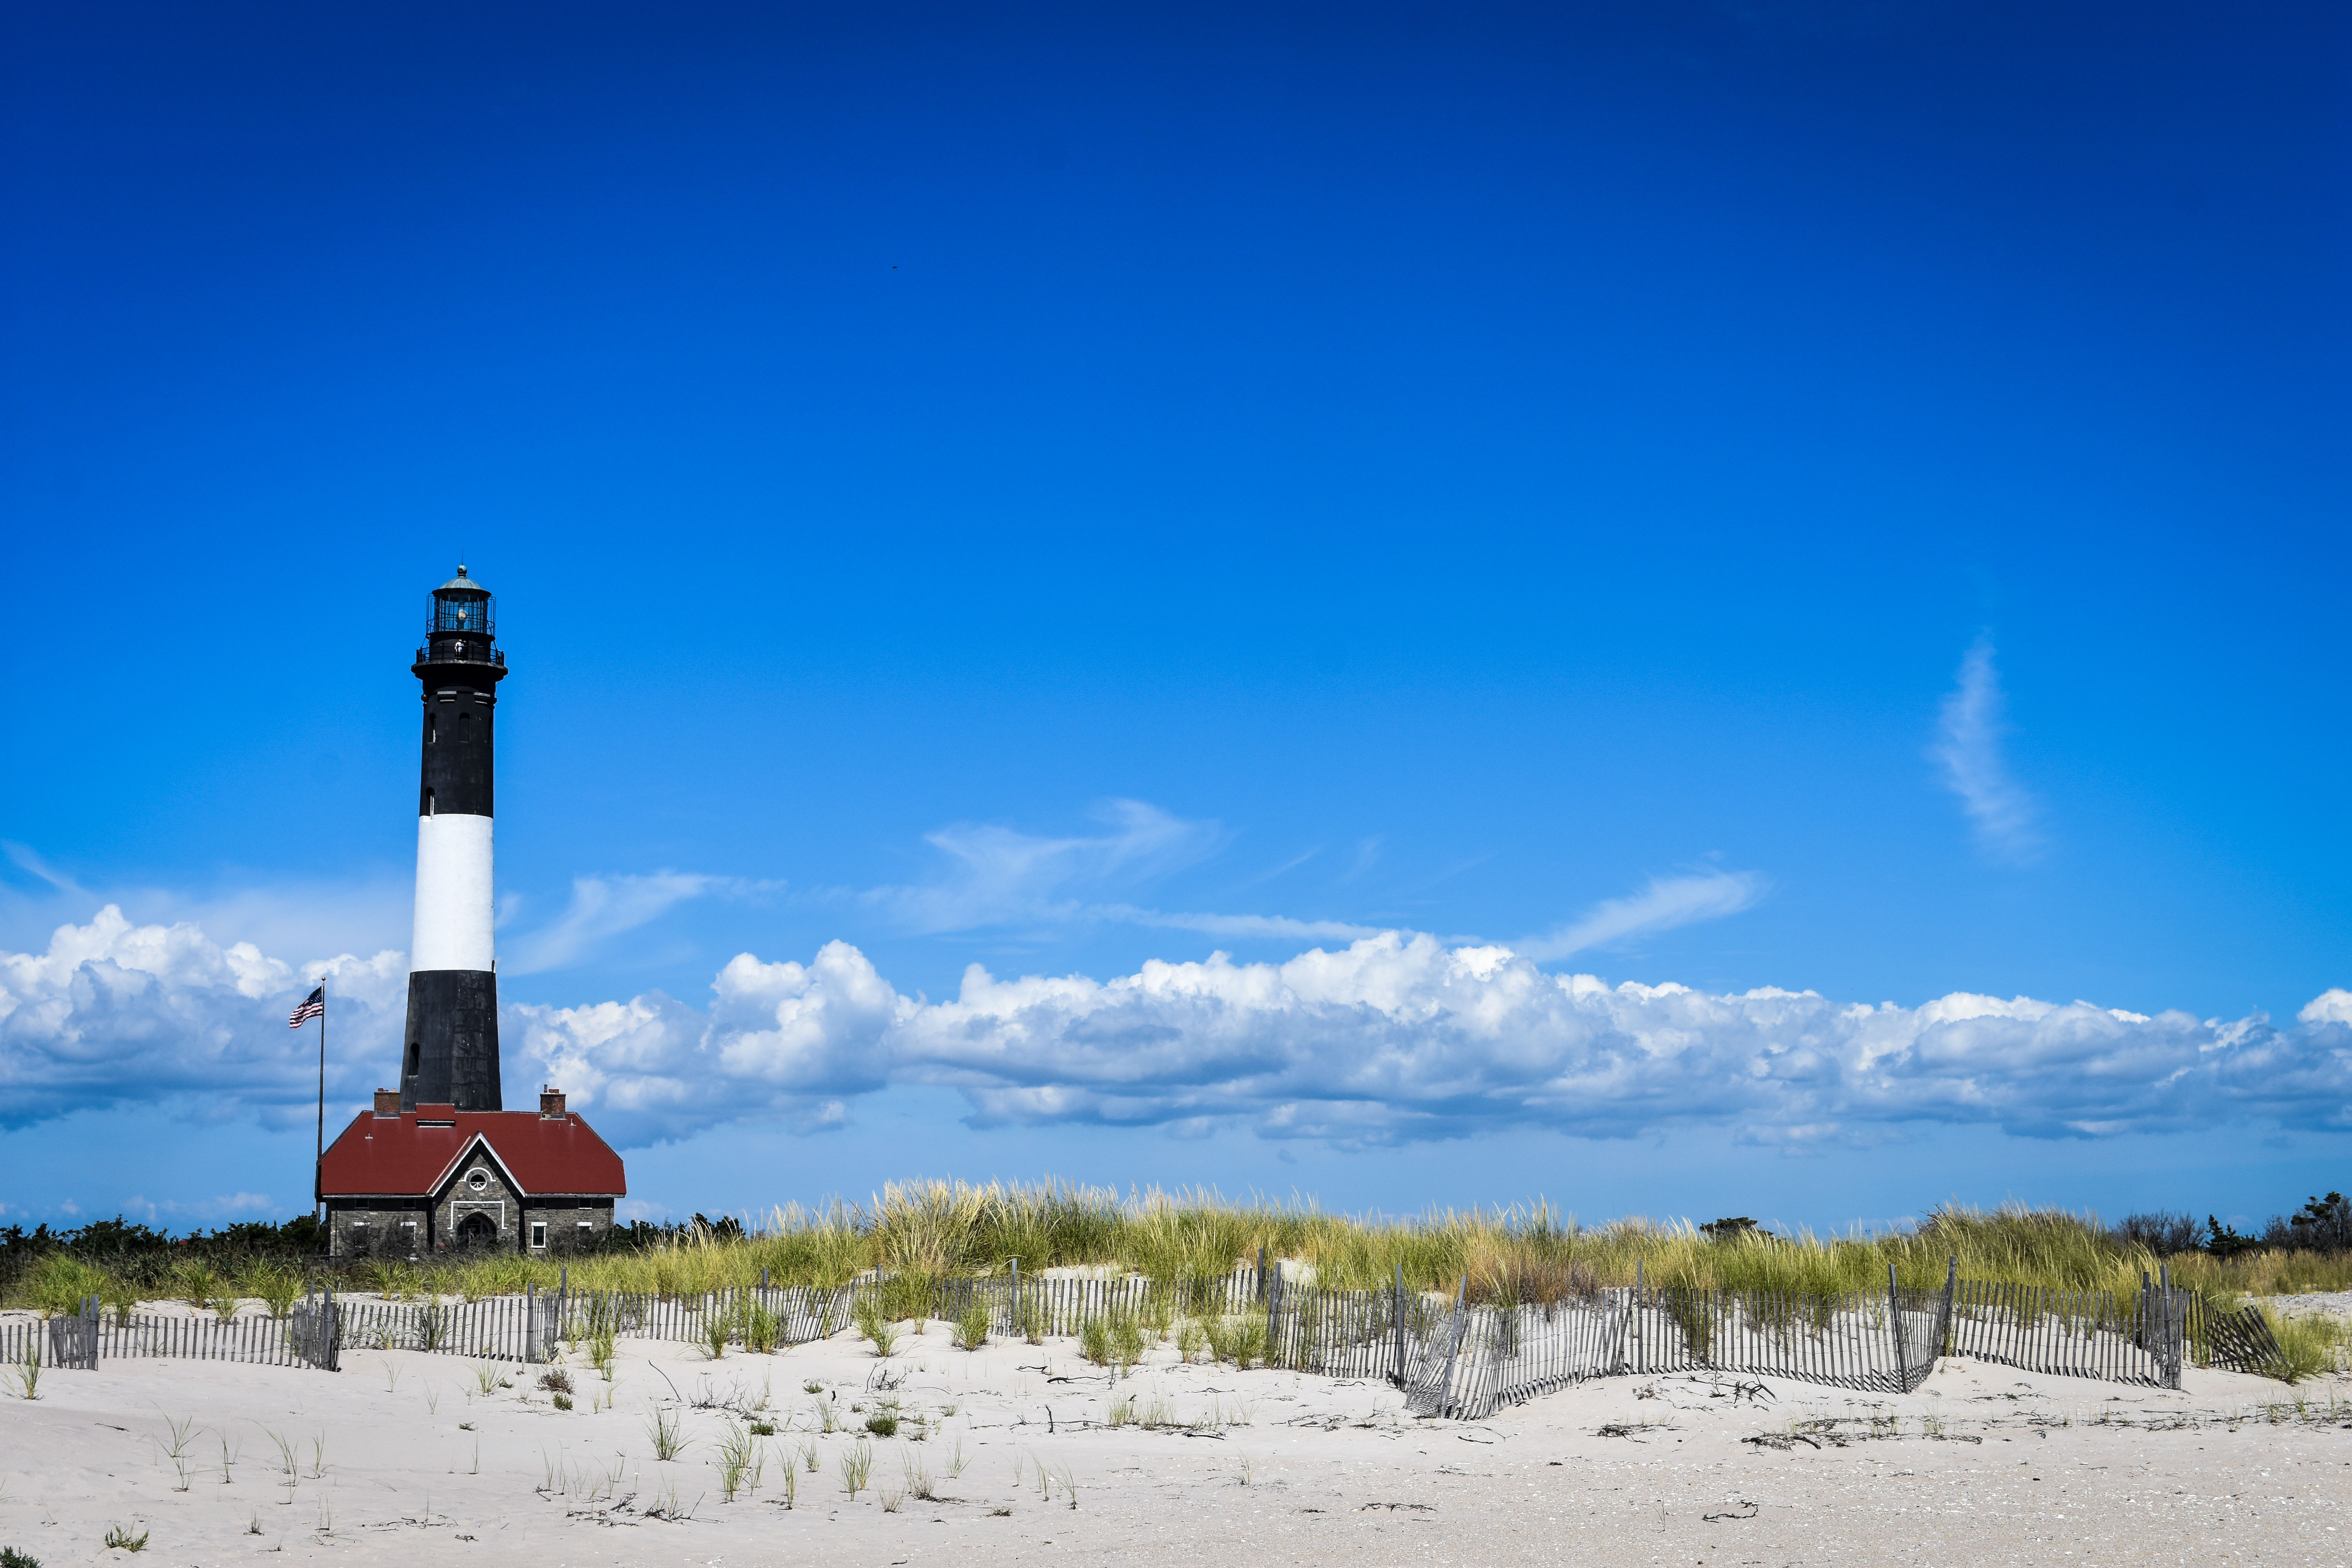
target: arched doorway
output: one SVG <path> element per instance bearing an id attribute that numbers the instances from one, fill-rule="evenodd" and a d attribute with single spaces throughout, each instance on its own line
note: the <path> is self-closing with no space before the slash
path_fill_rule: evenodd
<path id="1" fill-rule="evenodd" d="M 472 1247 L 495 1246 L 499 1237 L 499 1228 L 495 1221 L 486 1214 L 476 1212 L 466 1216 L 457 1226 L 456 1238 L 459 1246 Z"/>

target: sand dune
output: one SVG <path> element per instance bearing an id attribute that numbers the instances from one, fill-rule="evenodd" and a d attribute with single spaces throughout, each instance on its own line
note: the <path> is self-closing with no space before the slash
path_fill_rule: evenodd
<path id="1" fill-rule="evenodd" d="M 1675 1374 L 1592 1382 L 1476 1424 L 1412 1419 L 1391 1386 L 1177 1363 L 1170 1346 L 1117 1381 L 1063 1341 L 957 1351 L 936 1322 L 884 1361 L 851 1334 L 769 1356 L 731 1353 L 718 1363 L 679 1345 L 624 1340 L 612 1384 L 570 1357 L 575 1409 L 557 1410 L 535 1367 L 489 1363 L 501 1386 L 480 1388 L 481 1363 L 418 1352 L 348 1351 L 341 1373 L 209 1363 L 107 1360 L 95 1371 L 47 1371 L 34 1401 L 0 1400 L 0 1542 L 56 1565 L 130 1559 L 101 1545 L 111 1525 L 147 1531 L 146 1563 L 443 1560 L 525 1564 L 835 1562 L 877 1564 L 1024 1561 L 1843 1563 L 1921 1560 L 1958 1563 L 2352 1563 L 2352 1387 L 2192 1372 L 2180 1393 L 2028 1374 L 1948 1360 L 1916 1394 L 1866 1395 L 1778 1380 Z M 721 1443 L 751 1420 L 769 1422 L 756 1487 L 723 1499 Z M 675 1417 L 687 1446 L 667 1463 L 655 1454 L 656 1414 Z M 902 1422 L 895 1437 L 853 1434 L 888 1403 Z M 863 1447 L 872 1480 L 852 1498 L 843 1478 Z"/>

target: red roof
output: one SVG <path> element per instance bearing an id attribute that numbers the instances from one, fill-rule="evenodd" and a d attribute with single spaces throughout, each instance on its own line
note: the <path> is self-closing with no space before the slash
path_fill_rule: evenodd
<path id="1" fill-rule="evenodd" d="M 626 1190 L 622 1159 L 576 1113 L 547 1118 L 535 1111 L 457 1112 L 448 1107 L 428 1106 L 394 1117 L 362 1112 L 325 1152 L 320 1181 L 320 1196 L 389 1195 L 424 1196 L 437 1193 L 478 1139 L 485 1141 L 500 1166 L 526 1196 L 547 1194 L 625 1195 Z"/>

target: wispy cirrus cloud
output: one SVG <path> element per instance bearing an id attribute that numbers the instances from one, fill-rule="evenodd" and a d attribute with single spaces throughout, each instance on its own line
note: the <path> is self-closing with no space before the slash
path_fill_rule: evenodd
<path id="1" fill-rule="evenodd" d="M 1944 772 L 1946 784 L 1959 799 L 1979 847 L 1990 858 L 2017 866 L 2038 859 L 2046 844 L 2040 828 L 2041 808 L 2037 799 L 2011 776 L 2004 752 L 2006 703 L 1990 636 L 1980 636 L 1963 658 L 1956 685 L 1941 704 L 1938 738 L 1930 752 Z"/>
<path id="2" fill-rule="evenodd" d="M 666 870 L 645 874 L 575 877 L 566 909 L 551 923 L 522 934 L 515 941 L 501 966 L 509 973 L 527 974 L 564 968 L 584 960 L 605 940 L 648 924 L 684 902 L 713 892 L 739 890 L 750 885 L 734 879 Z"/>
<path id="3" fill-rule="evenodd" d="M 947 861 L 941 874 L 925 884 L 877 888 L 860 895 L 860 901 L 910 934 L 938 934 L 995 928 L 1064 924 L 1104 913 L 1086 895 L 1139 885 L 1195 863 L 1215 850 L 1226 837 L 1216 822 L 1186 820 L 1147 802 L 1116 798 L 1096 808 L 1104 832 L 1046 837 L 992 824 L 955 824 L 924 836 Z"/>
<path id="4" fill-rule="evenodd" d="M 1712 869 L 1664 878 L 1654 877 L 1638 892 L 1600 902 L 1578 919 L 1543 934 L 1511 944 L 1519 956 L 1542 963 L 1697 922 L 1726 918 L 1752 907 L 1769 890 L 1769 881 L 1755 872 Z"/>

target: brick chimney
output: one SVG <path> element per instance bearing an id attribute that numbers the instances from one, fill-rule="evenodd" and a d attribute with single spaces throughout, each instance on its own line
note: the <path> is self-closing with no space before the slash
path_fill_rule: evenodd
<path id="1" fill-rule="evenodd" d="M 400 1113 L 400 1094 L 398 1090 L 380 1088 L 373 1092 L 373 1115 L 382 1118 L 397 1117 Z"/>
<path id="2" fill-rule="evenodd" d="M 566 1116 L 564 1092 L 557 1089 L 542 1086 L 540 1098 L 541 1101 L 540 1113 L 542 1119 L 560 1120 Z"/>

